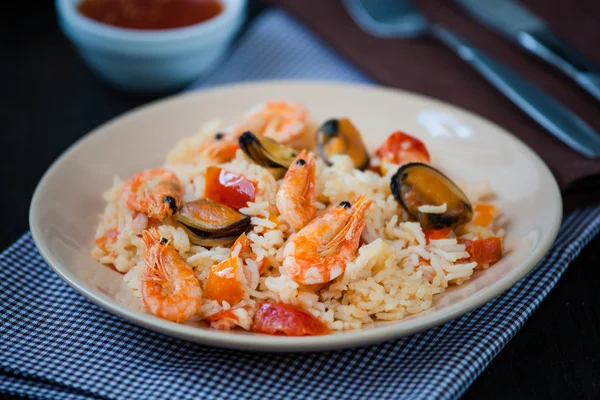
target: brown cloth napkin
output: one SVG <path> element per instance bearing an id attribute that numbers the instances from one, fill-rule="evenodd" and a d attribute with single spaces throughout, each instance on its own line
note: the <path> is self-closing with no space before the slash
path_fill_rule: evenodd
<path id="1" fill-rule="evenodd" d="M 351 19 L 339 1 L 332 0 L 275 0 L 275 2 L 306 25 L 358 68 L 382 84 L 424 94 L 467 109 L 496 123 L 517 136 L 538 153 L 551 168 L 562 190 L 567 210 L 591 204 L 600 204 L 600 160 L 590 160 L 572 150 L 538 125 L 493 87 L 464 61 L 441 44 L 429 38 L 403 39 L 380 39 L 363 32 Z M 527 78 L 570 108 L 600 133 L 600 103 L 559 71 L 521 50 L 517 45 L 473 20 L 457 5 L 445 0 L 424 0 L 413 2 L 432 21 L 450 28 Z M 524 5 L 547 21 L 552 30 L 600 65 L 600 0 L 581 0 L 566 2 L 542 0 L 522 0 Z"/>

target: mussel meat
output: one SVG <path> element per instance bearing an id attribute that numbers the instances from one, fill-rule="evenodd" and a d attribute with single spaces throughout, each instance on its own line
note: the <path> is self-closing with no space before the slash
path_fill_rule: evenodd
<path id="1" fill-rule="evenodd" d="M 212 201 L 208 199 L 201 199 L 196 201 L 183 204 L 174 216 L 176 221 L 186 232 L 191 242 L 198 245 L 207 246 L 225 245 L 234 242 L 241 234 L 246 232 L 250 228 L 251 217 L 244 215 L 229 207 Z"/>
<path id="2" fill-rule="evenodd" d="M 361 134 L 348 118 L 331 119 L 322 124 L 317 133 L 317 142 L 320 155 L 330 166 L 331 164 L 330 157 L 339 154 L 347 154 L 352 160 L 355 168 L 363 170 L 369 166 L 369 156 L 361 137 Z"/>
<path id="3" fill-rule="evenodd" d="M 467 223 L 472 219 L 473 209 L 468 199 L 458 186 L 442 173 L 429 165 L 421 163 L 409 163 L 400 167 L 391 179 L 391 190 L 394 196 L 408 213 L 419 221 L 423 229 L 432 230 L 447 228 L 455 228 L 457 225 Z M 446 204 L 446 211 L 437 213 L 423 212 L 418 209 L 424 206 L 442 206 Z"/>
<path id="4" fill-rule="evenodd" d="M 239 144 L 241 149 L 257 164 L 266 168 L 282 168 L 287 170 L 293 161 L 299 153 L 297 150 L 281 144 L 271 138 L 248 131 L 239 136 Z"/>

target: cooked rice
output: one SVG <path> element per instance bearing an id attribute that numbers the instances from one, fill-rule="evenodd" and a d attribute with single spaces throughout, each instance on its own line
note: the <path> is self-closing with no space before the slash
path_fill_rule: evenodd
<path id="1" fill-rule="evenodd" d="M 354 260 L 348 263 L 343 275 L 328 284 L 313 287 L 300 285 L 292 280 L 282 267 L 284 246 L 287 239 L 294 231 L 279 215 L 275 202 L 278 182 L 268 170 L 255 164 L 239 149 L 233 161 L 220 165 L 226 170 L 240 174 L 258 183 L 257 198 L 239 211 L 252 217 L 252 230 L 246 233 L 257 261 L 249 260 L 243 264 L 244 299 L 234 306 L 241 326 L 249 330 L 257 302 L 268 301 L 288 303 L 299 307 L 319 318 L 334 330 L 357 329 L 378 321 L 397 320 L 426 310 L 433 305 L 434 296 L 442 292 L 450 285 L 459 285 L 470 278 L 477 266 L 475 262 L 467 262 L 470 253 L 454 237 L 427 241 L 419 223 L 409 222 L 407 215 L 390 192 L 389 176 L 383 177 L 369 170 L 356 170 L 347 156 L 333 156 L 331 167 L 317 159 L 316 187 L 319 215 L 329 206 L 364 195 L 373 201 L 365 216 L 366 226 L 362 235 L 363 244 Z M 113 186 L 103 195 L 107 203 L 95 236 L 99 240 L 109 232 L 118 233 L 114 241 L 93 247 L 92 254 L 99 262 L 111 265 L 124 274 L 125 281 L 138 297 L 144 263 L 140 256 L 144 245 L 138 234 L 150 226 L 147 216 L 129 210 L 120 198 L 123 182 L 116 177 Z M 175 172 L 184 185 L 184 202 L 203 197 L 206 166 L 210 165 L 199 156 L 198 148 L 203 138 L 218 131 L 222 125 L 218 120 L 205 125 L 198 135 L 184 139 L 169 153 L 165 167 Z M 240 250 L 221 246 L 208 248 L 191 244 L 185 232 L 166 219 L 156 228 L 192 267 L 204 290 L 210 268 Z M 230 308 L 229 304 L 203 298 L 198 318 L 202 319 Z M 485 184 L 469 185 L 462 184 L 465 193 L 474 202 L 494 195 Z M 501 234 L 488 227 L 476 227 L 469 224 L 462 229 L 465 238 L 485 237 Z M 424 206 L 419 210 L 426 213 L 445 212 L 444 204 Z M 217 321 L 211 325 L 218 329 L 232 329 L 231 321 Z M 271 265 L 261 276 L 258 272 L 258 265 L 265 257 Z"/>
<path id="2" fill-rule="evenodd" d="M 441 214 L 447 211 L 447 205 L 448 204 L 444 203 L 441 205 L 437 205 L 439 206 L 433 205 L 423 205 L 419 207 L 418 206 L 418 211 L 422 213 L 437 214 Z"/>

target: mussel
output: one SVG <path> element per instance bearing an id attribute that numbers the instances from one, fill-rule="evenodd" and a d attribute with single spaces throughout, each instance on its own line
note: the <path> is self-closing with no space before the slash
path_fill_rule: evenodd
<path id="1" fill-rule="evenodd" d="M 205 246 L 213 246 L 229 244 L 234 242 L 241 234 L 246 232 L 250 228 L 251 217 L 244 215 L 229 207 L 212 201 L 207 199 L 201 199 L 196 201 L 183 204 L 174 216 L 177 222 L 186 232 L 191 242 L 194 244 Z"/>
<path id="2" fill-rule="evenodd" d="M 330 166 L 331 164 L 330 157 L 337 154 L 347 154 L 352 160 L 355 168 L 363 170 L 369 166 L 369 156 L 361 137 L 361 134 L 348 118 L 331 119 L 322 124 L 317 133 L 317 143 L 320 155 Z"/>
<path id="3" fill-rule="evenodd" d="M 270 138 L 265 136 L 248 131 L 239 136 L 239 144 L 241 149 L 257 164 L 267 168 L 282 168 L 287 170 L 293 161 L 299 153 L 297 150 L 281 144 Z"/>
<path id="4" fill-rule="evenodd" d="M 429 165 L 420 163 L 409 163 L 400 167 L 391 179 L 391 190 L 394 196 L 408 213 L 419 221 L 423 229 L 432 230 L 447 228 L 454 228 L 460 224 L 468 223 L 473 217 L 473 208 L 466 196 L 455 183 L 439 171 Z M 420 207 L 429 205 L 436 206 L 441 206 L 446 203 L 446 211 L 439 213 L 430 213 L 419 211 Z"/>

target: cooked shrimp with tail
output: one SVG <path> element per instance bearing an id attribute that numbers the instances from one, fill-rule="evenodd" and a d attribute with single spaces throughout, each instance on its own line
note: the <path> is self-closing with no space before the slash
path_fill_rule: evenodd
<path id="1" fill-rule="evenodd" d="M 303 150 L 292 163 L 286 173 L 276 194 L 276 205 L 283 219 L 296 229 L 301 229 L 315 217 L 316 213 L 316 170 L 314 158 L 314 154 Z"/>
<path id="2" fill-rule="evenodd" d="M 235 125 L 206 138 L 194 152 L 196 157 L 216 163 L 223 163 L 231 161 L 239 148 L 239 138 L 244 132 L 249 131 L 267 136 L 283 144 L 298 148 L 309 147 L 311 136 L 307 128 L 308 124 L 307 120 L 308 112 L 304 106 L 300 104 L 277 101 L 269 101 L 256 106 L 246 113 L 241 122 Z"/>
<path id="3" fill-rule="evenodd" d="M 271 138 L 278 142 L 298 149 L 306 147 L 310 147 L 312 136 L 309 131 L 308 112 L 307 108 L 303 104 L 281 101 L 269 101 L 258 105 L 251 109 L 245 116 L 242 122 L 238 124 L 234 131 L 239 133 L 239 135 L 246 131 L 250 131 L 254 133 L 258 133 Z"/>
<path id="4" fill-rule="evenodd" d="M 360 243 L 360 237 L 365 226 L 364 213 L 373 202 L 362 196 L 352 202 L 344 201 L 319 216 L 290 238 L 285 246 L 283 266 L 292 279 L 298 283 L 310 285 L 324 283 L 331 281 L 344 273 L 347 263 L 353 261 Z"/>
<path id="5" fill-rule="evenodd" d="M 144 213 L 149 217 L 161 220 L 174 214 L 181 203 L 182 199 L 182 189 L 181 184 L 175 173 L 165 169 L 156 168 L 143 171 L 137 174 L 133 177 L 125 184 L 121 193 L 121 197 L 128 207 L 135 211 Z"/>
<path id="6" fill-rule="evenodd" d="M 189 319 L 197 313 L 200 307 L 202 294 L 201 286 L 192 269 L 175 249 L 169 245 L 167 239 L 161 237 L 157 229 L 153 229 L 142 231 L 142 237 L 145 244 L 145 250 L 142 255 L 146 265 L 141 280 L 141 292 L 143 301 L 147 308 L 157 317 L 176 322 L 183 322 Z"/>
<path id="7" fill-rule="evenodd" d="M 202 154 L 205 158 L 213 161 L 217 163 L 224 163 L 229 161 L 235 157 L 236 152 L 240 147 L 238 141 L 240 135 L 232 131 L 224 131 L 217 133 L 205 141 L 202 146 Z"/>

